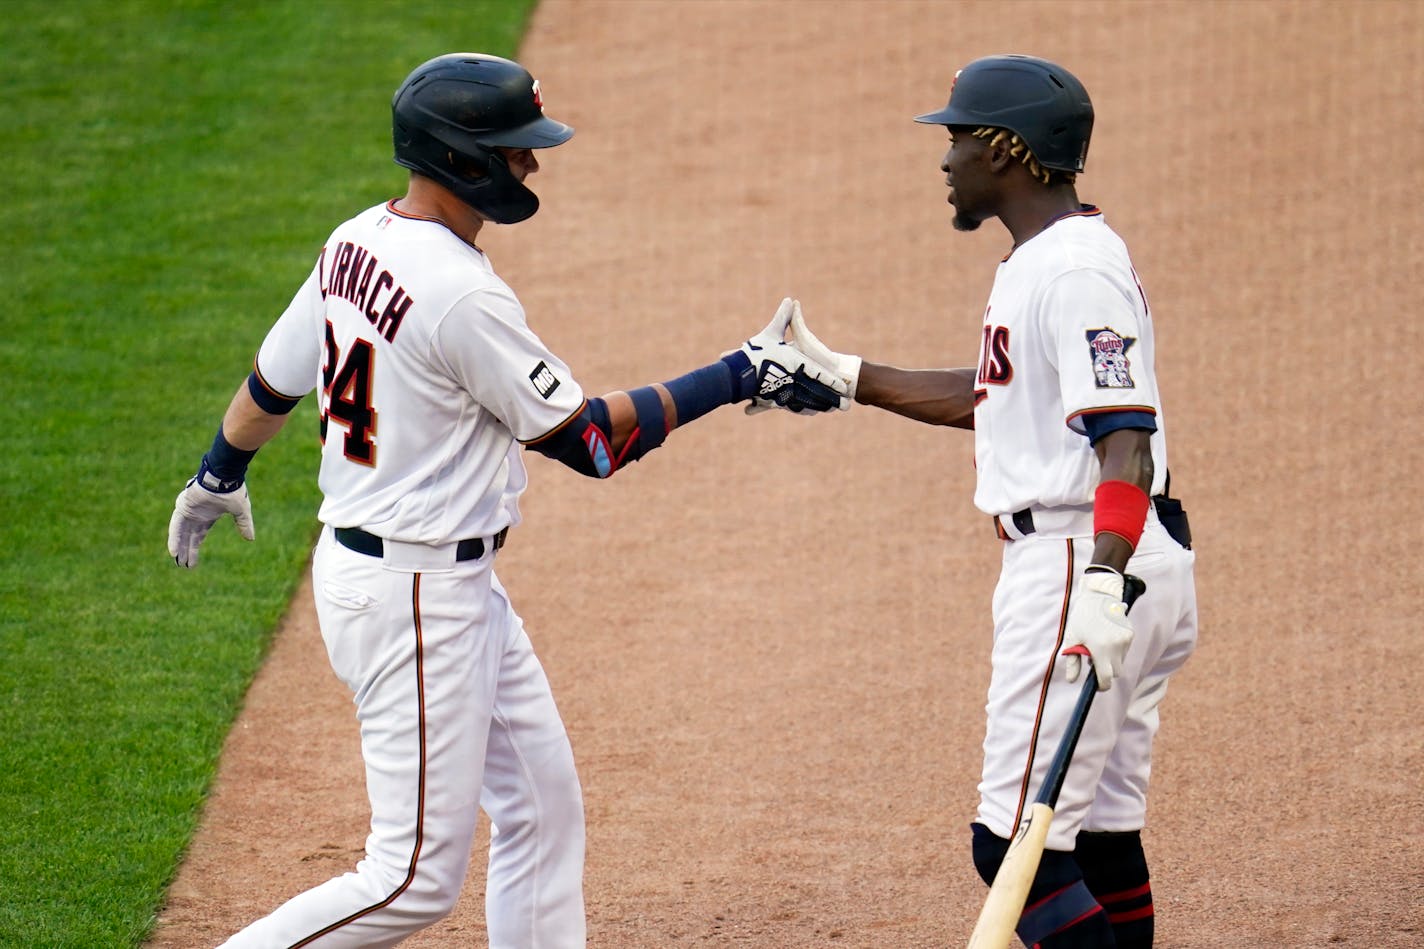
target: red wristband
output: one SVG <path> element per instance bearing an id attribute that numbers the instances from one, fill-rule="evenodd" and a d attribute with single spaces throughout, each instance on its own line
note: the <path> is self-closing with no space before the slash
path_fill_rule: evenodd
<path id="1" fill-rule="evenodd" d="M 1106 532 L 1114 534 L 1124 539 L 1135 549 L 1143 532 L 1149 501 L 1147 493 L 1135 484 L 1119 480 L 1108 480 L 1099 484 L 1095 492 L 1094 513 L 1094 535 Z"/>

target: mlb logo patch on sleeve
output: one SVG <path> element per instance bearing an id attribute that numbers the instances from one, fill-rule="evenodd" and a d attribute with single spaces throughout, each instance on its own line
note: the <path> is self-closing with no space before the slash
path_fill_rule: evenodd
<path id="1" fill-rule="evenodd" d="M 529 377 L 535 388 L 546 401 L 558 387 L 561 382 L 548 367 L 542 359 L 534 368 Z"/>
<path id="2" fill-rule="evenodd" d="M 1130 364 L 1126 354 L 1137 338 L 1124 337 L 1107 327 L 1085 331 L 1097 388 L 1134 388 L 1135 384 L 1130 373 Z"/>

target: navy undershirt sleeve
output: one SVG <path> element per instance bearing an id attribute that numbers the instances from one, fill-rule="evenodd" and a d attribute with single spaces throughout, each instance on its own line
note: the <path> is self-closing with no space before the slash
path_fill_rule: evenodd
<path id="1" fill-rule="evenodd" d="M 268 388 L 262 380 L 258 372 L 254 369 L 250 374 L 247 381 L 247 386 L 249 393 L 258 407 L 269 414 L 276 415 L 282 415 L 289 414 L 301 400 L 301 397 L 292 398 L 281 395 Z"/>
<path id="2" fill-rule="evenodd" d="M 1082 415 L 1082 424 L 1091 444 L 1095 444 L 1100 439 L 1110 433 L 1122 429 L 1136 429 L 1154 433 L 1157 429 L 1155 416 L 1147 411 L 1123 411 Z"/>

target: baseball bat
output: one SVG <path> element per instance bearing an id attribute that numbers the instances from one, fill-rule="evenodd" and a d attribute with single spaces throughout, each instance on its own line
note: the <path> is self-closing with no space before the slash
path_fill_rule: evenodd
<path id="1" fill-rule="evenodd" d="M 1057 801 L 1070 763 L 1097 690 L 1096 674 L 1089 668 L 1063 737 L 1050 764 L 1043 786 L 1029 809 L 1028 816 L 1011 841 L 998 870 L 968 943 L 968 949 L 1007 949 L 1014 934 L 1043 853 Z M 1145 581 L 1131 575 L 1124 575 L 1124 601 L 1129 612 L 1134 602 L 1146 589 Z"/>

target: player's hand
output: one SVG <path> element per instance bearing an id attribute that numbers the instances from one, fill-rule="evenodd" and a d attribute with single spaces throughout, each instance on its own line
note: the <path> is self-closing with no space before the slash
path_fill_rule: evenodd
<path id="1" fill-rule="evenodd" d="M 168 551 L 178 565 L 191 568 L 197 564 L 200 546 L 213 525 L 225 514 L 231 514 L 241 536 L 248 541 L 255 539 L 249 494 L 245 483 L 239 483 L 236 487 L 222 493 L 204 486 L 204 475 L 216 483 L 217 479 L 206 471 L 206 461 L 197 475 L 191 479 L 176 498 L 174 511 L 169 524 Z"/>
<path id="2" fill-rule="evenodd" d="M 1123 602 L 1124 577 L 1116 572 L 1090 572 L 1082 577 L 1068 617 L 1064 640 L 1067 678 L 1069 682 L 1076 682 L 1081 674 L 1082 658 L 1080 647 L 1090 655 L 1100 691 L 1109 690 L 1113 679 L 1124 671 L 1125 657 L 1133 637 L 1133 629 L 1127 615 L 1127 604 Z"/>
<path id="3" fill-rule="evenodd" d="M 739 350 L 751 366 L 737 382 L 740 390 L 753 399 L 746 410 L 749 415 L 772 408 L 782 408 L 797 413 L 817 413 L 849 407 L 846 385 L 834 372 L 785 340 L 797 303 L 790 298 L 784 298 L 770 323 L 762 331 L 743 343 Z"/>
<path id="4" fill-rule="evenodd" d="M 813 360 L 831 369 L 846 385 L 847 404 L 842 407 L 847 410 L 854 399 L 863 360 L 861 356 L 844 354 L 832 351 L 811 332 L 805 322 L 799 301 L 794 301 L 791 325 L 791 343 Z"/>

